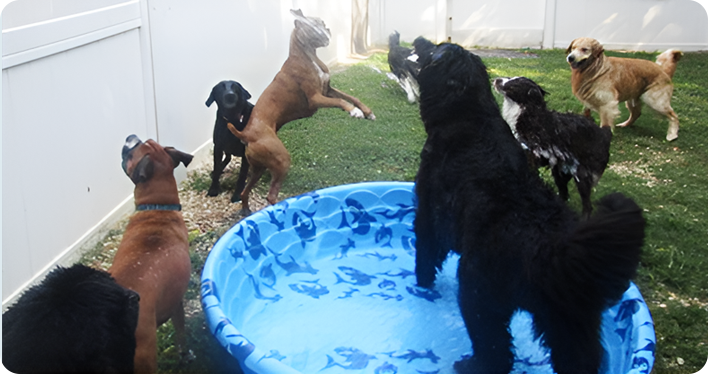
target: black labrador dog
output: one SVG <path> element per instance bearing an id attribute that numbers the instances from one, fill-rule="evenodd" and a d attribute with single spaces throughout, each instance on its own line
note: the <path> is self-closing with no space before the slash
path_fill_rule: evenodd
<path id="1" fill-rule="evenodd" d="M 241 165 L 234 193 L 231 198 L 232 203 L 240 201 L 240 195 L 244 188 L 250 165 L 245 157 L 245 145 L 227 129 L 227 123 L 232 123 L 238 130 L 242 131 L 248 122 L 254 105 L 247 101 L 252 97 L 237 81 L 225 80 L 214 86 L 205 104 L 209 108 L 213 102 L 217 103 L 217 114 L 213 133 L 214 153 L 214 168 L 212 174 L 212 182 L 207 194 L 209 196 L 217 196 L 221 191 L 219 179 L 224 169 L 231 160 L 231 156 L 241 157 Z"/>
<path id="2" fill-rule="evenodd" d="M 415 187 L 417 203 L 414 227 L 416 238 L 416 276 L 419 287 L 431 287 L 449 251 L 454 250 L 461 253 L 457 275 L 459 282 L 458 300 L 461 313 L 473 346 L 474 355 L 455 364 L 458 373 L 509 373 L 515 365 L 509 323 L 516 309 L 525 309 L 533 315 L 535 336 L 549 349 L 553 368 L 559 374 L 578 373 L 597 374 L 602 360 L 603 350 L 600 339 L 601 315 L 604 309 L 621 298 L 637 268 L 643 243 L 645 223 L 641 207 L 617 192 L 599 199 L 594 216 L 582 221 L 528 165 L 524 151 L 503 119 L 492 93 L 486 68 L 481 59 L 456 44 L 440 44 L 426 59 L 418 77 L 421 91 L 420 113 L 427 134 Z"/>
<path id="3" fill-rule="evenodd" d="M 134 358 L 136 347 L 135 333 L 138 319 L 140 297 L 137 293 L 121 286 L 107 272 L 77 264 L 68 268 L 58 267 L 50 272 L 42 282 L 28 289 L 2 316 L 2 361 L 6 368 L 15 373 L 132 373 L 134 368 Z"/>

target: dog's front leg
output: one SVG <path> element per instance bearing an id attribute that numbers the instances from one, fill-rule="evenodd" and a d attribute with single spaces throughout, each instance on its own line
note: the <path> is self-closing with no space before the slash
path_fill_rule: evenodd
<path id="1" fill-rule="evenodd" d="M 241 164 L 238 178 L 236 183 L 236 187 L 233 194 L 231 198 L 231 202 L 233 203 L 241 201 L 241 193 L 243 192 L 248 174 L 249 170 L 249 164 L 248 160 L 245 156 L 241 156 Z"/>
<path id="2" fill-rule="evenodd" d="M 343 110 L 348 112 L 352 117 L 359 118 L 364 118 L 364 114 L 361 109 L 358 108 L 351 103 L 343 99 L 339 98 L 334 98 L 325 96 L 321 94 L 315 94 L 309 98 L 310 108 L 315 110 L 321 108 L 339 108 Z"/>
<path id="3" fill-rule="evenodd" d="M 328 97 L 337 98 L 347 101 L 353 104 L 356 108 L 360 109 L 363 114 L 366 118 L 371 120 L 375 120 L 376 118 L 372 111 L 358 99 L 355 97 L 347 94 L 335 88 L 329 87 L 329 91 L 327 94 Z M 356 117 L 359 118 L 364 118 L 362 117 Z"/>
<path id="4" fill-rule="evenodd" d="M 224 152 L 220 145 L 215 144 L 214 147 L 213 163 L 214 161 L 213 170 L 211 174 L 212 181 L 211 185 L 207 193 L 208 196 L 217 196 L 221 191 L 219 179 L 225 167 L 230 160 L 230 155 L 226 153 L 226 160 L 223 160 Z"/>

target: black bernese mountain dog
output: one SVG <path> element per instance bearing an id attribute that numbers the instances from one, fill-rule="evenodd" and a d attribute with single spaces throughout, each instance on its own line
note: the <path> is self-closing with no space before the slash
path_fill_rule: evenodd
<path id="1" fill-rule="evenodd" d="M 582 221 L 528 165 L 525 152 L 502 117 L 492 92 L 486 68 L 480 58 L 457 45 L 445 43 L 436 47 L 423 66 L 418 77 L 421 89 L 420 112 L 427 133 L 415 186 L 417 204 L 414 228 L 416 236 L 416 276 L 419 287 L 432 287 L 437 273 L 450 250 L 460 253 L 458 272 L 459 288 L 459 307 L 473 346 L 474 355 L 457 362 L 454 368 L 460 373 L 510 373 L 514 363 L 509 322 L 517 308 L 532 313 L 534 333 L 549 350 L 555 373 L 597 373 L 604 353 L 600 340 L 602 312 L 622 297 L 637 269 L 644 237 L 645 222 L 640 207 L 630 199 L 618 193 L 609 194 L 598 201 L 594 215 Z"/>

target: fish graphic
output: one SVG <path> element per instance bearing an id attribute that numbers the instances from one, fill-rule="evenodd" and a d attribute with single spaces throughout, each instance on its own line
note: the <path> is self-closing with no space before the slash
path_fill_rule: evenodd
<path id="1" fill-rule="evenodd" d="M 340 299 L 351 298 L 354 292 L 359 292 L 359 290 L 355 288 L 350 287 L 350 289 L 349 291 L 345 291 L 343 296 L 339 296 L 338 299 Z"/>
<path id="2" fill-rule="evenodd" d="M 345 204 L 349 207 L 349 211 L 353 216 L 353 220 L 350 225 L 354 233 L 360 235 L 366 235 L 369 231 L 371 227 L 371 223 L 377 222 L 376 218 L 370 215 L 366 210 L 362 204 L 354 199 L 349 198 L 345 200 Z M 354 224 L 357 224 L 357 227 L 353 227 Z"/>
<path id="3" fill-rule="evenodd" d="M 269 222 L 275 225 L 278 229 L 278 231 L 283 231 L 285 228 L 285 223 L 277 218 L 276 216 L 276 212 L 272 210 L 268 210 L 267 213 L 269 217 Z"/>
<path id="4" fill-rule="evenodd" d="M 431 302 L 435 302 L 435 300 L 440 299 L 442 296 L 438 291 L 417 287 L 416 288 L 412 287 L 406 287 L 406 290 L 412 295 L 417 297 L 422 298 Z"/>
<path id="5" fill-rule="evenodd" d="M 244 226 L 242 225 L 238 228 L 237 235 L 245 239 L 246 243 L 247 243 L 246 247 L 253 260 L 257 260 L 261 254 L 265 256 L 267 254 L 266 250 L 261 241 L 259 227 L 255 222 L 251 221 L 246 221 L 246 225 L 251 229 L 248 234 L 248 238 L 244 238 Z"/>
<path id="6" fill-rule="evenodd" d="M 370 284 L 372 279 L 376 278 L 376 276 L 366 274 L 360 271 L 350 267 L 341 266 L 337 268 L 352 279 L 352 281 L 347 281 L 340 277 L 339 274 L 335 273 L 338 281 L 334 284 L 343 283 L 348 283 L 353 285 L 357 285 L 361 286 Z"/>
<path id="7" fill-rule="evenodd" d="M 255 345 L 249 341 L 242 335 L 232 336 L 231 339 L 237 338 L 240 341 L 236 344 L 230 343 L 226 349 L 230 354 L 238 359 L 242 362 L 255 350 Z"/>
<path id="8" fill-rule="evenodd" d="M 440 369 L 433 371 L 426 371 L 416 370 L 417 373 L 422 374 L 438 374 L 440 373 Z"/>
<path id="9" fill-rule="evenodd" d="M 378 367 L 377 367 L 374 372 L 376 374 L 397 374 L 398 370 L 396 366 L 391 364 L 387 362 L 383 362 L 385 363 Z"/>
<path id="10" fill-rule="evenodd" d="M 385 300 L 395 299 L 395 300 L 399 301 L 403 300 L 403 296 L 399 294 L 399 295 L 394 296 L 381 292 L 377 292 L 379 293 L 374 293 L 366 295 L 366 296 L 371 297 L 377 296 L 382 298 Z"/>
<path id="11" fill-rule="evenodd" d="M 341 259 L 345 257 L 347 257 L 347 253 L 350 249 L 355 248 L 355 242 L 351 238 L 347 238 L 347 243 L 341 245 L 340 248 L 341 249 L 340 253 L 336 256 L 335 255 L 335 259 Z"/>
<path id="12" fill-rule="evenodd" d="M 304 220 L 296 211 L 293 215 L 292 220 L 292 226 L 299 237 L 304 248 L 306 243 L 315 239 L 316 231 L 316 225 L 313 217 L 317 212 L 308 213 L 304 211 L 300 211 L 305 218 Z"/>
<path id="13" fill-rule="evenodd" d="M 385 217 L 387 220 L 398 219 L 398 223 L 402 222 L 405 217 L 410 214 L 415 214 L 416 207 L 413 205 L 397 203 L 399 204 L 395 204 L 400 208 L 396 211 L 387 209 L 381 212 L 375 213 Z"/>
<path id="14" fill-rule="evenodd" d="M 391 290 L 395 289 L 396 285 L 396 283 L 395 282 L 390 280 L 384 279 L 378 285 L 378 286 L 380 289 Z"/>
<path id="15" fill-rule="evenodd" d="M 380 275 L 386 275 L 392 277 L 400 277 L 403 279 L 407 278 L 409 276 L 415 276 L 415 272 L 407 270 L 402 268 L 399 269 L 401 270 L 397 273 L 393 273 L 390 270 L 384 273 L 377 273 Z"/>
<path id="16" fill-rule="evenodd" d="M 375 233 L 375 241 L 377 244 L 382 242 L 381 247 L 392 247 L 391 243 L 393 236 L 393 230 L 389 227 L 384 225 L 378 229 Z"/>
<path id="17" fill-rule="evenodd" d="M 201 298 L 212 295 L 218 297 L 216 286 L 215 282 L 210 279 L 205 279 L 201 284 Z"/>
<path id="18" fill-rule="evenodd" d="M 409 363 L 417 359 L 429 359 L 433 364 L 438 363 L 440 357 L 436 356 L 432 350 L 428 349 L 424 351 L 417 351 L 408 349 L 406 353 L 402 354 L 395 354 L 395 352 L 383 353 L 383 354 L 387 355 L 392 358 L 401 359 L 405 359 Z"/>
<path id="19" fill-rule="evenodd" d="M 655 351 L 656 347 L 655 343 L 646 339 L 648 342 L 644 347 L 634 351 L 635 354 L 642 351 L 645 351 L 649 352 L 653 355 Z"/>
<path id="20" fill-rule="evenodd" d="M 415 257 L 415 246 L 416 240 L 414 236 L 403 235 L 401 238 L 401 243 L 402 247 L 406 252 L 407 253 L 412 256 Z"/>
<path id="21" fill-rule="evenodd" d="M 318 300 L 320 296 L 330 293 L 326 286 L 319 285 L 319 279 L 314 281 L 303 281 L 299 284 L 290 284 L 289 286 L 293 291 L 310 296 Z M 312 284 L 312 286 L 308 285 L 302 283 L 307 283 Z"/>
<path id="22" fill-rule="evenodd" d="M 305 261 L 304 265 L 298 264 L 292 255 L 290 255 L 291 262 L 282 262 L 278 259 L 278 255 L 274 253 L 274 257 L 276 262 L 280 267 L 286 271 L 286 276 L 289 276 L 295 273 L 304 273 L 317 274 L 318 270 L 313 268 L 309 263 Z"/>
<path id="23" fill-rule="evenodd" d="M 364 254 L 359 254 L 358 256 L 370 258 L 370 257 L 374 257 L 380 261 L 386 260 L 388 259 L 394 261 L 398 258 L 397 257 L 394 253 L 389 256 L 384 256 L 377 252 L 373 253 L 369 252 Z"/>
<path id="24" fill-rule="evenodd" d="M 280 354 L 278 350 L 270 350 L 270 354 L 268 355 L 264 355 L 257 361 L 259 362 L 265 359 L 274 359 L 280 361 L 281 361 L 287 357 Z"/>
<path id="25" fill-rule="evenodd" d="M 330 355 L 326 355 L 328 360 L 327 365 L 322 369 L 320 371 L 336 366 L 338 366 L 346 370 L 360 370 L 366 368 L 370 360 L 377 359 L 375 356 L 369 355 L 358 349 L 354 348 L 348 348 L 340 347 L 335 349 L 335 352 L 339 355 L 346 358 L 345 363 L 346 365 L 336 362 Z"/>
<path id="26" fill-rule="evenodd" d="M 246 273 L 246 274 L 249 278 L 254 288 L 254 295 L 257 299 L 266 300 L 270 300 L 276 302 L 282 298 L 283 297 L 278 294 L 274 295 L 276 296 L 268 297 L 264 295 L 263 295 L 261 291 L 259 286 L 259 282 L 257 281 L 253 275 Z"/>
<path id="27" fill-rule="evenodd" d="M 616 317 L 614 319 L 615 322 L 628 319 L 630 318 L 640 310 L 641 305 L 641 301 L 637 299 L 629 299 L 631 300 L 626 300 L 621 303 Z"/>
<path id="28" fill-rule="evenodd" d="M 276 276 L 272 268 L 273 263 L 270 263 L 266 266 L 261 266 L 259 273 L 260 279 L 261 277 L 262 284 L 269 288 L 273 289 L 276 283 Z"/>

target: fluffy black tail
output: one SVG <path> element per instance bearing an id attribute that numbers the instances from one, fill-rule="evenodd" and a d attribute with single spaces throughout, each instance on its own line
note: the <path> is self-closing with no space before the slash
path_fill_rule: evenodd
<path id="1" fill-rule="evenodd" d="M 557 263 L 551 264 L 554 279 L 546 290 L 556 294 L 551 297 L 560 302 L 574 302 L 578 307 L 586 306 L 591 308 L 616 302 L 627 289 L 629 281 L 636 274 L 644 238 L 645 221 L 642 215 L 642 209 L 632 200 L 619 193 L 613 193 L 602 198 L 597 202 L 595 214 L 589 219 L 580 223 L 571 234 L 566 244 L 560 250 L 565 252 L 556 257 Z"/>

